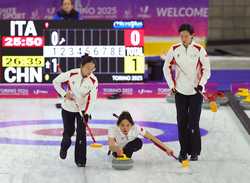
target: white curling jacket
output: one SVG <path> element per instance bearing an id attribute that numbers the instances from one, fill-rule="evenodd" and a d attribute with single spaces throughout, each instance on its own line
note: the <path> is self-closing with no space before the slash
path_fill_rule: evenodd
<path id="1" fill-rule="evenodd" d="M 53 80 L 53 84 L 56 91 L 64 98 L 67 92 L 63 87 L 63 84 L 66 84 L 68 89 L 66 90 L 70 90 L 73 94 L 76 100 L 82 111 L 85 111 L 85 114 L 91 114 L 95 102 L 97 97 L 97 93 L 98 81 L 95 75 L 93 74 L 85 78 L 82 77 L 80 69 L 73 69 L 59 75 Z M 79 108 L 77 106 L 75 101 L 69 100 L 65 98 L 62 104 L 62 108 L 70 112 L 79 112 Z"/>
<path id="2" fill-rule="evenodd" d="M 193 89 L 199 85 L 200 85 L 204 88 L 205 85 L 210 76 L 210 64 L 206 50 L 200 45 L 192 41 L 192 42 L 187 48 L 181 43 L 173 45 L 168 52 L 164 57 L 165 61 L 163 68 L 163 72 L 168 85 L 170 89 L 174 88 L 180 93 L 186 95 L 193 95 L 197 92 Z"/>

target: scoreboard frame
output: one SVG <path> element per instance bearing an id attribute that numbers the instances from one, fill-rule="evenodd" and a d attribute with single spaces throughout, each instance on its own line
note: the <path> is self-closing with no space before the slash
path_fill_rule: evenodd
<path id="1" fill-rule="evenodd" d="M 0 43 L 2 43 L 0 49 L 1 58 L 0 59 L 0 79 L 1 83 L 50 83 L 59 74 L 58 65 L 63 72 L 80 66 L 80 57 L 86 53 L 95 58 L 97 62 L 97 70 L 95 74 L 100 82 L 106 82 L 110 83 L 117 82 L 142 82 L 144 73 L 145 62 L 144 53 L 144 28 L 143 21 L 139 20 L 126 20 L 122 21 L 100 20 L 68 21 L 24 20 L 0 20 Z M 32 77 L 31 73 L 35 73 Z"/>

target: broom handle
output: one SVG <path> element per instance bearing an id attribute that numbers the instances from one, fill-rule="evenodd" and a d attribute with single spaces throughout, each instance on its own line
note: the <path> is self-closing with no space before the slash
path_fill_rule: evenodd
<path id="1" fill-rule="evenodd" d="M 160 149 L 165 152 L 167 152 L 167 150 L 163 147 L 160 145 L 156 143 L 151 140 L 155 146 L 156 146 Z M 173 153 L 171 154 L 170 154 L 174 159 L 178 160 L 178 159 Z"/>
<path id="2" fill-rule="evenodd" d="M 204 95 L 200 90 L 199 92 L 205 100 L 209 101 L 210 102 L 208 97 Z"/>
<path id="3" fill-rule="evenodd" d="M 119 117 L 117 114 L 113 113 L 113 116 L 118 119 Z"/>
<path id="4" fill-rule="evenodd" d="M 96 141 L 93 135 L 92 131 L 87 122 L 85 122 L 85 119 L 83 119 L 84 123 L 86 126 L 92 139 L 95 144 L 96 142 Z M 84 118 L 84 117 L 83 116 L 83 118 Z"/>
<path id="5" fill-rule="evenodd" d="M 96 141 L 90 128 L 88 124 L 85 120 L 84 115 L 83 115 L 80 107 L 76 101 L 75 102 L 78 108 L 80 116 L 83 118 L 83 122 L 84 124 L 87 128 L 87 130 L 88 130 L 91 137 L 94 143 L 96 143 Z"/>

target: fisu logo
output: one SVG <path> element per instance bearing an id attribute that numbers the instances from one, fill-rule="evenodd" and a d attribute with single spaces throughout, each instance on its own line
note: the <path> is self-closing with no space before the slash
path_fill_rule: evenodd
<path id="1" fill-rule="evenodd" d="M 146 6 L 142 6 L 139 8 L 139 12 L 138 17 L 141 18 L 150 18 L 151 17 L 149 13 L 149 7 L 147 4 Z"/>
<path id="2" fill-rule="evenodd" d="M 147 14 L 149 9 L 149 6 L 143 6 L 145 7 L 140 7 L 140 13 L 145 14 Z"/>

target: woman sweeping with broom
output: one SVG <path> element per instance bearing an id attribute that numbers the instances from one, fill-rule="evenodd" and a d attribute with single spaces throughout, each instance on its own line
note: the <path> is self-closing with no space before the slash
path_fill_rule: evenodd
<path id="1" fill-rule="evenodd" d="M 63 126 L 64 126 L 62 142 L 61 141 L 60 158 L 65 159 L 67 155 L 67 151 L 71 144 L 71 138 L 74 134 L 75 130 L 75 119 L 77 122 L 76 134 L 75 155 L 75 162 L 78 167 L 85 167 L 86 161 L 86 126 L 88 127 L 86 124 L 90 116 L 94 103 L 96 99 L 98 82 L 97 79 L 93 73 L 95 69 L 96 64 L 94 59 L 89 55 L 85 54 L 81 59 L 81 67 L 77 69 L 73 69 L 67 72 L 59 74 L 53 81 L 53 84 L 56 90 L 64 99 L 62 106 L 62 112 Z M 63 82 L 68 84 L 68 89 L 66 92 L 62 87 Z M 79 111 L 82 112 L 80 115 Z"/>

